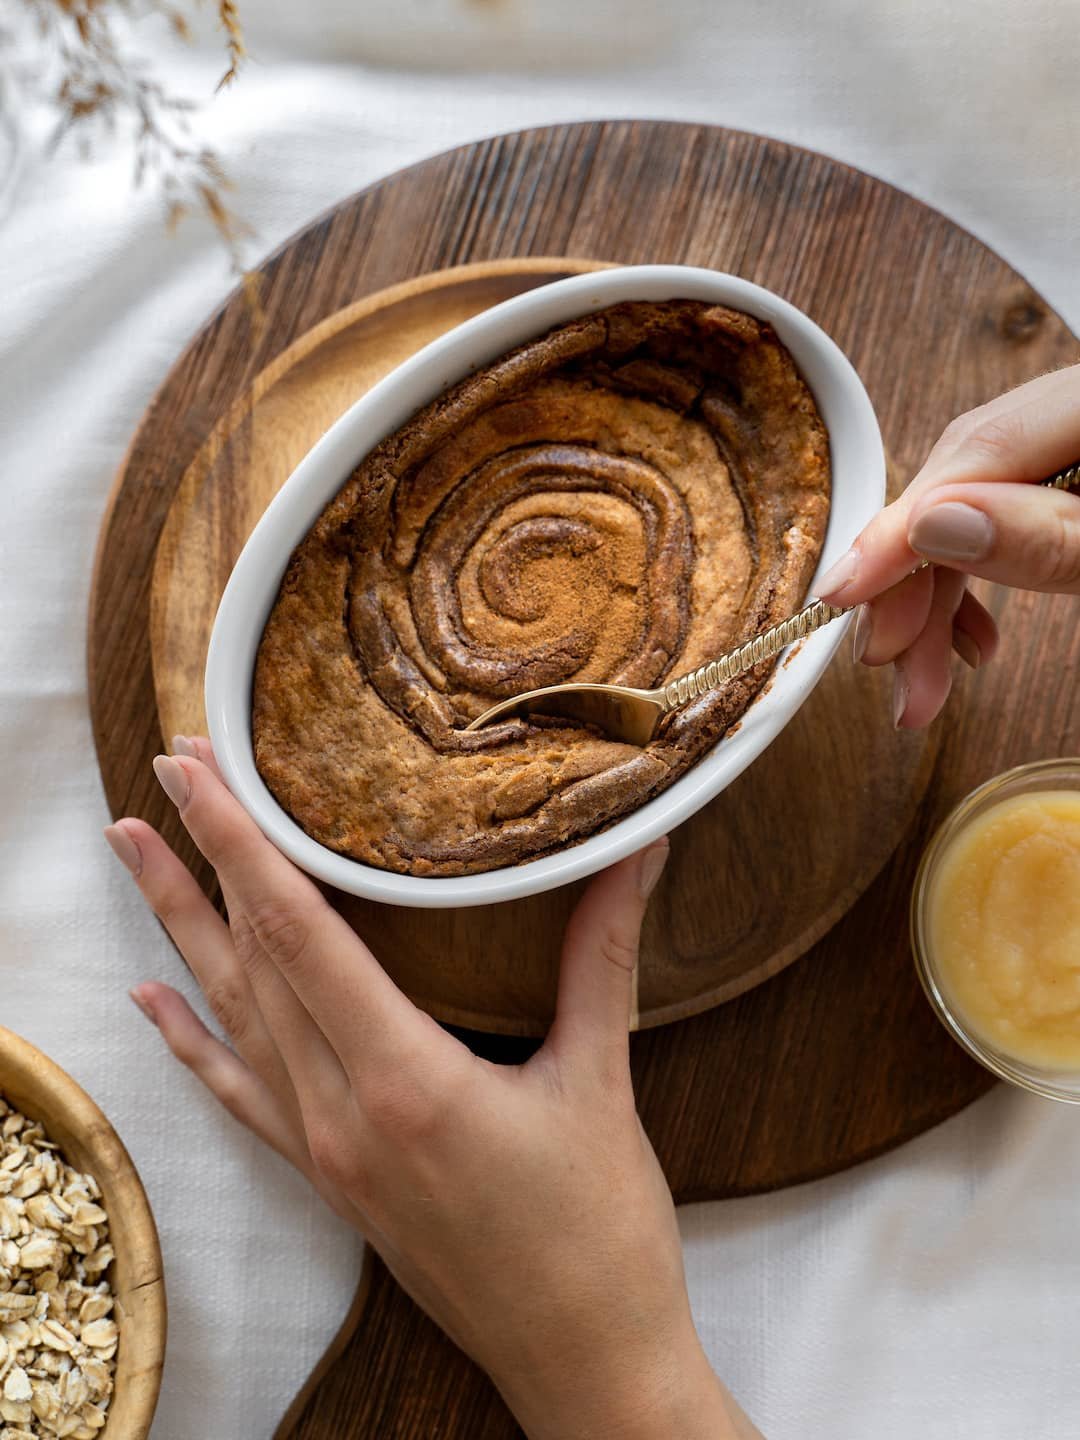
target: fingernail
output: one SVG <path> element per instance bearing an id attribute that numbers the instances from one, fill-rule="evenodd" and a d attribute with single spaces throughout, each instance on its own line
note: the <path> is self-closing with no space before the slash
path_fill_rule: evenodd
<path id="1" fill-rule="evenodd" d="M 190 783 L 186 772 L 174 758 L 160 754 L 153 761 L 154 772 L 162 788 L 171 801 L 182 811 L 187 802 L 190 794 Z"/>
<path id="2" fill-rule="evenodd" d="M 981 560 L 986 557 L 992 548 L 994 537 L 993 523 L 985 513 L 966 504 L 949 502 L 937 505 L 923 512 L 912 525 L 908 537 L 911 548 L 928 559 L 949 562 Z"/>
<path id="3" fill-rule="evenodd" d="M 669 854 L 669 842 L 665 839 L 651 846 L 643 855 L 639 875 L 639 887 L 642 898 L 647 900 L 656 886 L 666 865 Z"/>
<path id="4" fill-rule="evenodd" d="M 115 824 L 104 828 L 104 837 L 116 856 L 133 876 L 138 877 L 142 871 L 143 857 L 138 845 L 122 826 Z"/>
<path id="5" fill-rule="evenodd" d="M 130 998 L 147 1019 L 156 1026 L 158 1022 L 152 1006 L 147 998 L 140 992 L 140 988 L 136 987 L 129 991 Z"/>
<path id="6" fill-rule="evenodd" d="M 910 682 L 899 666 L 897 666 L 894 681 L 894 691 L 893 712 L 894 728 L 900 729 L 910 698 Z"/>
<path id="7" fill-rule="evenodd" d="M 853 660 L 856 664 L 860 662 L 866 652 L 871 638 L 873 625 L 871 608 L 869 604 L 865 603 L 858 608 L 854 629 L 853 642 Z"/>
<path id="8" fill-rule="evenodd" d="M 975 671 L 980 667 L 982 660 L 982 655 L 978 646 L 972 637 L 958 627 L 954 627 L 952 634 L 952 644 L 953 648 L 963 661 Z"/>
<path id="9" fill-rule="evenodd" d="M 177 735 L 172 738 L 171 747 L 174 755 L 178 754 L 188 758 L 198 758 L 196 746 L 192 740 L 182 735 Z"/>
<path id="10" fill-rule="evenodd" d="M 822 598 L 834 596 L 849 586 L 854 579 L 859 565 L 859 553 L 853 546 L 824 575 L 816 588 L 817 597 Z"/>

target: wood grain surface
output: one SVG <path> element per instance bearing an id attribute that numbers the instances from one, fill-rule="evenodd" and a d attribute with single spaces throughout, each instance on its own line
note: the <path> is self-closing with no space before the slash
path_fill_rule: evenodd
<path id="1" fill-rule="evenodd" d="M 116 1300 L 115 1313 L 120 1329 L 114 1392 L 100 1440 L 144 1440 L 149 1435 L 157 1401 L 166 1343 L 166 1305 L 161 1256 L 155 1224 L 141 1181 L 123 1144 L 99 1108 L 71 1077 L 43 1053 L 11 1031 L 0 1026 L 0 1094 L 19 1111 L 42 1124 L 49 1138 L 59 1143 L 65 1158 L 78 1169 L 93 1175 L 101 1188 L 116 1257 L 108 1273 Z"/>
<path id="2" fill-rule="evenodd" d="M 646 927 L 639 984 L 637 1029 L 682 1018 L 733 997 L 777 973 L 830 928 L 877 874 L 909 823 L 927 780 L 936 737 L 925 733 L 897 735 L 890 722 L 886 675 L 863 685 L 844 657 L 773 746 L 732 788 L 684 825 Z M 439 272 L 388 288 L 330 317 L 276 358 L 214 428 L 183 475 L 158 542 L 150 595 L 151 646 L 156 700 L 163 735 L 206 733 L 202 676 L 219 597 L 249 533 L 289 473 L 342 412 L 408 355 L 465 318 L 528 288 L 592 266 L 589 262 L 539 259 L 486 262 Z M 407 910 L 333 893 L 334 903 L 374 948 L 400 987 L 438 1019 L 491 1033 L 542 1035 L 550 1022 L 556 990 L 560 938 L 584 882 L 521 901 L 460 910 Z M 831 806 L 834 818 L 832 844 L 819 845 L 820 814 Z M 836 785 L 836 775 L 861 777 L 859 784 Z"/>
<path id="3" fill-rule="evenodd" d="M 262 267 L 265 324 L 235 296 L 202 330 L 163 384 L 131 445 L 103 525 L 91 604 L 89 663 L 95 738 L 111 810 L 148 817 L 192 857 L 148 770 L 163 739 L 154 701 L 149 605 L 155 550 L 178 488 L 207 438 L 289 345 L 337 312 L 387 287 L 446 266 L 524 256 L 567 255 L 621 262 L 684 261 L 733 271 L 782 293 L 823 325 L 846 350 L 866 382 L 899 470 L 911 474 L 949 417 L 1034 374 L 1078 358 L 1077 340 L 1022 278 L 967 233 L 904 194 L 845 166 L 777 142 L 706 126 L 644 122 L 594 122 L 497 137 L 424 162 L 353 197 L 290 241 Z M 1008 764 L 1076 749 L 1080 739 L 1080 636 L 1066 600 L 994 593 L 989 601 L 1005 627 L 1004 656 L 985 672 L 961 676 L 935 738 L 927 792 L 893 857 L 838 924 L 785 972 L 720 1007 L 635 1037 L 633 1062 L 641 1115 L 679 1201 L 713 1198 L 799 1182 L 879 1153 L 953 1114 L 991 1083 L 937 1026 L 914 980 L 907 943 L 907 905 L 916 862 L 933 827 L 959 795 Z M 414 1309 L 375 1262 L 346 1331 L 280 1435 L 414 1440 L 510 1436 L 517 1432 L 481 1378 Z M 818 816 L 815 849 L 828 854 L 843 823 L 834 805 Z M 472 1035 L 475 1047 L 505 1060 L 524 1054 L 528 1042 Z M 686 922 L 670 885 L 652 922 L 666 929 Z M 861 792 L 870 778 L 856 766 L 835 776 L 837 789 Z M 797 885 L 806 854 L 785 854 L 782 835 L 777 849 Z M 791 777 L 792 796 L 802 789 L 812 752 Z M 761 909 L 756 923 L 775 927 L 777 915 Z M 850 682 L 859 688 L 879 683 L 864 673 Z"/>

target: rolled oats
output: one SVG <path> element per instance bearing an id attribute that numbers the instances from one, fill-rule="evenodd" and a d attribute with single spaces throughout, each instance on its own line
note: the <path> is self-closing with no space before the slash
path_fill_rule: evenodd
<path id="1" fill-rule="evenodd" d="M 113 1315 L 114 1299 L 104 1273 L 115 1256 L 108 1238 L 108 1219 L 96 1179 L 71 1168 L 39 1124 L 17 1113 L 0 1097 L 0 1440 L 95 1440 L 104 1427 L 113 1386 L 119 1331 Z"/>

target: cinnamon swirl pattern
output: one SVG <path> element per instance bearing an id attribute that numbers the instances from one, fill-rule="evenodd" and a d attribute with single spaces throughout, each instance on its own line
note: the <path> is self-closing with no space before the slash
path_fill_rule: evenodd
<path id="1" fill-rule="evenodd" d="M 470 735 L 462 728 L 497 698 L 575 678 L 653 687 L 675 672 L 695 667 L 799 606 L 820 551 L 829 509 L 829 443 L 812 397 L 772 329 L 744 314 L 696 301 L 623 304 L 560 327 L 455 386 L 368 455 L 293 555 L 260 644 L 252 696 L 256 764 L 276 799 L 315 840 L 357 860 L 402 873 L 453 876 L 518 863 L 587 837 L 669 785 L 732 727 L 768 678 L 768 665 L 672 715 L 644 750 L 567 723 L 517 720 Z"/>

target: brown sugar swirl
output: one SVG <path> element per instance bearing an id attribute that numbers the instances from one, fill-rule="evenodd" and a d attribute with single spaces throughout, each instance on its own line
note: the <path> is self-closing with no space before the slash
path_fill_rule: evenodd
<path id="1" fill-rule="evenodd" d="M 459 875 L 525 861 L 587 837 L 664 789 L 730 729 L 766 681 L 768 666 L 677 712 L 643 750 L 564 722 L 512 722 L 467 735 L 462 727 L 498 698 L 571 679 L 651 686 L 703 662 L 799 606 L 820 552 L 828 513 L 829 444 L 812 396 L 771 328 L 746 315 L 700 301 L 621 304 L 549 332 L 452 388 L 369 453 L 293 555 L 260 643 L 254 680 L 253 729 L 257 767 L 277 800 L 312 837 L 333 850 L 386 869 L 420 875 Z"/>

